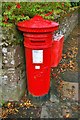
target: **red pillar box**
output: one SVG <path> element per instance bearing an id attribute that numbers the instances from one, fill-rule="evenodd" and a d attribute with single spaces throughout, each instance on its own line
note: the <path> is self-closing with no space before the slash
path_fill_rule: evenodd
<path id="1" fill-rule="evenodd" d="M 59 63 L 62 58 L 62 52 L 63 48 L 64 36 L 62 35 L 57 35 L 59 36 L 54 36 L 52 44 L 51 55 L 51 67 L 57 67 Z"/>
<path id="2" fill-rule="evenodd" d="M 47 39 L 51 40 L 51 38 L 52 34 L 44 34 L 44 36 L 43 38 L 43 34 L 41 38 L 41 34 L 39 37 L 36 33 L 36 35 L 31 34 L 33 35 L 30 34 L 31 39 L 30 37 L 29 39 L 27 34 L 24 34 L 24 44 L 25 48 L 26 64 L 26 72 L 27 76 L 28 90 L 32 95 L 37 96 L 42 96 L 48 93 L 50 86 L 49 88 L 50 84 L 50 70 L 51 64 L 50 66 L 51 56 L 51 50 L 52 42 L 48 43 L 47 42 L 46 40 L 49 40 Z M 35 35 L 36 37 L 38 39 L 35 39 Z M 44 38 L 44 40 L 42 39 Z M 26 41 L 27 39 L 27 43 Z"/>
<path id="3" fill-rule="evenodd" d="M 26 64 L 26 68 L 27 82 L 28 92 L 32 95 L 37 97 L 39 96 L 43 96 L 47 94 L 48 94 L 50 87 L 50 76 L 51 60 L 51 55 L 52 39 L 53 31 L 57 30 L 58 28 L 58 24 L 52 21 L 45 20 L 40 16 L 36 15 L 38 16 L 33 17 L 32 19 L 20 22 L 16 25 L 18 25 L 18 29 L 23 32 L 24 32 L 24 42 L 25 50 Z"/>

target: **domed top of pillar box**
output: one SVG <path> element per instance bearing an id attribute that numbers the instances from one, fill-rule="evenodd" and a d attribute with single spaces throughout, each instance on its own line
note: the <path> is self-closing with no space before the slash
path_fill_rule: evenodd
<path id="1" fill-rule="evenodd" d="M 17 25 L 19 30 L 23 32 L 30 32 L 33 33 L 31 32 L 35 33 L 39 33 L 37 32 L 41 33 L 48 32 L 52 32 L 58 29 L 59 24 L 55 22 L 43 19 L 43 17 L 38 15 L 35 16 L 29 20 L 25 20 L 20 22 L 19 21 Z"/>

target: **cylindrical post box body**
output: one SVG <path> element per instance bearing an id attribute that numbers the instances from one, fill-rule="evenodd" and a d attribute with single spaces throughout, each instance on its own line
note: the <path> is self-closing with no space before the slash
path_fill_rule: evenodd
<path id="1" fill-rule="evenodd" d="M 32 95 L 37 96 L 42 96 L 48 93 L 48 92 L 50 88 L 50 71 L 51 65 L 50 67 L 51 56 L 50 58 L 51 54 L 51 47 L 47 48 L 37 49 L 39 48 L 34 49 L 25 47 L 26 61 L 26 67 L 27 81 L 28 85 L 27 83 L 28 90 Z M 43 59 L 43 61 L 38 61 L 38 60 L 42 59 L 41 60 Z M 37 60 L 34 59 L 36 58 Z M 40 56 L 37 56 L 38 55 Z M 42 63 L 39 63 L 40 62 Z"/>
<path id="2" fill-rule="evenodd" d="M 44 34 L 24 34 L 24 44 L 25 48 L 26 64 L 26 68 L 27 80 L 28 90 L 30 93 L 31 94 L 35 96 L 43 96 L 47 94 L 48 94 L 50 87 L 50 72 L 51 64 L 50 66 L 51 58 L 51 54 L 52 38 L 52 33 L 48 33 Z"/>

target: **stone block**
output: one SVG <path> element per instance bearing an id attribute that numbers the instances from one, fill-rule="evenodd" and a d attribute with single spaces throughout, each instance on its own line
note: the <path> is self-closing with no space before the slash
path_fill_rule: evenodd
<path id="1" fill-rule="evenodd" d="M 2 86 L 0 84 L 0 105 L 2 102 Z"/>
<path id="2" fill-rule="evenodd" d="M 2 69 L 0 69 L 0 85 L 2 85 Z"/>
<path id="3" fill-rule="evenodd" d="M 18 87 L 15 82 L 15 85 L 11 86 L 12 85 L 3 85 L 2 90 L 2 99 L 5 101 L 18 101 L 19 99 Z"/>
<path id="4" fill-rule="evenodd" d="M 12 84 L 14 82 L 18 83 L 18 81 L 22 81 L 20 82 L 26 81 L 26 77 L 24 65 L 23 67 L 22 65 L 16 68 L 3 69 L 2 74 L 2 84 Z"/>
<path id="5" fill-rule="evenodd" d="M 78 83 L 73 83 L 75 82 L 71 83 L 73 82 L 64 82 L 63 89 L 62 88 L 62 93 L 63 97 L 75 100 L 79 101 L 77 100 L 79 100 L 79 97 L 78 94 L 79 96 L 78 92 L 79 88 L 78 87 Z"/>
<path id="6" fill-rule="evenodd" d="M 2 48 L 0 46 L 0 70 L 2 67 L 2 51 L 1 53 Z"/>
<path id="7" fill-rule="evenodd" d="M 75 82 L 64 81 L 63 80 L 60 84 L 59 88 L 61 89 L 60 92 L 63 99 L 67 98 L 68 99 L 74 100 L 75 101 L 79 101 L 79 92 L 78 94 L 79 87 L 79 83 Z M 62 89 L 61 87 L 62 85 Z"/>
<path id="8" fill-rule="evenodd" d="M 3 68 L 2 79 L 2 85 L 5 84 L 6 85 L 10 84 L 11 86 L 15 81 L 17 83 L 19 79 L 19 77 L 18 70 L 17 72 L 14 68 L 10 68 L 10 69 L 5 70 L 7 69 L 4 70 Z"/>
<path id="9" fill-rule="evenodd" d="M 21 82 L 20 80 L 18 83 L 18 90 L 19 98 L 21 98 L 24 94 L 24 93 L 27 89 L 26 85 L 27 87 L 26 81 Z M 24 80 L 24 79 L 23 78 L 23 80 Z"/>
<path id="10" fill-rule="evenodd" d="M 2 116 L 2 108 L 0 108 L 0 120 L 1 120 Z"/>
<path id="11" fill-rule="evenodd" d="M 2 85 L 2 99 L 5 101 L 17 101 L 21 99 L 21 98 L 24 94 L 26 88 L 26 84 L 25 80 L 22 84 L 21 82 L 20 80 L 17 84 L 16 82 L 10 85 L 11 84 L 7 85 L 4 85 L 6 84 Z"/>
<path id="12" fill-rule="evenodd" d="M 19 45 L 14 46 L 13 44 L 13 46 L 3 47 L 2 50 L 2 62 L 3 68 L 11 68 L 14 67 L 12 68 L 19 66 L 22 62 L 23 64 L 25 60 L 24 59 L 24 52 L 23 47 L 22 47 Z"/>
<path id="13" fill-rule="evenodd" d="M 68 16 L 65 16 L 60 22 L 59 30 L 56 32 L 62 31 L 60 32 L 64 35 L 65 41 L 74 28 L 78 23 L 78 12 L 72 12 L 74 13 Z"/>
<path id="14" fill-rule="evenodd" d="M 25 73 L 25 69 L 24 65 L 22 66 L 23 65 L 19 66 L 16 68 L 3 69 L 2 76 L 2 92 L 4 102 L 5 101 L 9 101 L 7 100 L 11 101 L 15 101 L 20 99 L 24 94 L 26 87 L 26 80 Z"/>

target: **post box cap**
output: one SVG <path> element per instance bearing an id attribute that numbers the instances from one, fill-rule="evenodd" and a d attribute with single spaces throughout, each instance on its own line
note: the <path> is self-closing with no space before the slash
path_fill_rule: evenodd
<path id="1" fill-rule="evenodd" d="M 17 26 L 19 27 L 17 28 L 23 32 L 52 32 L 58 29 L 59 24 L 55 22 L 43 19 L 43 17 L 38 15 L 35 16 L 29 20 L 21 21 L 23 22 L 18 22 Z"/>

